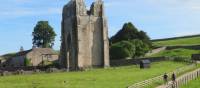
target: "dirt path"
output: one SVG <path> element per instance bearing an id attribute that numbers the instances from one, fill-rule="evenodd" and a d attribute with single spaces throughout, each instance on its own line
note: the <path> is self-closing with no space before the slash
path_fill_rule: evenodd
<path id="1" fill-rule="evenodd" d="M 157 87 L 155 88 L 166 88 L 166 86 L 164 85 L 162 85 Z"/>

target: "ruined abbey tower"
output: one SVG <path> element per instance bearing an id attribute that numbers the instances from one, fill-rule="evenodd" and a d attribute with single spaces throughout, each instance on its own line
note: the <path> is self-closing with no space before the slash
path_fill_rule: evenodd
<path id="1" fill-rule="evenodd" d="M 87 10 L 85 5 L 84 0 L 71 0 L 65 7 L 64 5 L 62 20 L 62 38 L 60 59 L 60 63 L 63 68 L 71 69 L 73 70 L 77 69 L 81 69 L 93 67 L 108 67 L 109 65 L 109 47 L 108 32 L 107 21 L 104 14 L 104 8 L 103 1 L 101 0 L 95 0 L 90 9 L 91 10 Z"/>

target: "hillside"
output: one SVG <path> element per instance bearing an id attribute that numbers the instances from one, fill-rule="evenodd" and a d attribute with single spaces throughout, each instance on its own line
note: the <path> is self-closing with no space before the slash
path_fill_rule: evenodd
<path id="1" fill-rule="evenodd" d="M 151 40 L 153 41 L 153 45 L 158 46 L 179 46 L 194 45 L 200 45 L 200 35 L 194 35 L 192 36 L 187 36 L 181 37 L 169 38 L 165 39 Z"/>
<path id="2" fill-rule="evenodd" d="M 175 56 L 182 57 L 186 57 L 190 58 L 191 56 L 191 54 L 196 54 L 200 53 L 200 35 L 195 35 L 191 36 L 186 36 L 180 37 L 168 38 L 164 39 L 152 40 L 153 41 L 153 45 L 154 47 L 158 47 L 167 46 L 167 49 L 158 53 L 151 55 L 150 57 L 164 56 L 177 57 Z"/>
<path id="3" fill-rule="evenodd" d="M 160 57 L 164 56 L 171 57 L 178 57 L 176 56 L 181 57 L 185 57 L 190 58 L 192 54 L 195 54 L 200 53 L 200 50 L 195 50 L 180 48 L 176 48 L 178 49 L 166 50 L 162 51 L 156 54 L 151 55 L 151 57 Z"/>

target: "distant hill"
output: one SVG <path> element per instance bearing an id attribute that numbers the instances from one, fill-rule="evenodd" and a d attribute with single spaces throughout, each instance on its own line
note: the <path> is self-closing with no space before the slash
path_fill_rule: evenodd
<path id="1" fill-rule="evenodd" d="M 196 45 L 200 45 L 200 34 L 198 35 L 192 35 L 186 36 L 176 37 L 170 38 L 160 39 L 152 40 L 154 46 L 181 46 Z"/>
<path id="2" fill-rule="evenodd" d="M 153 39 L 152 42 L 161 41 L 172 40 L 185 38 L 189 38 L 196 37 L 200 37 L 200 34 L 195 34 L 197 35 L 189 35 L 176 37 L 167 38 L 159 39 Z"/>
<path id="3" fill-rule="evenodd" d="M 152 39 L 153 45 L 155 48 L 158 47 L 167 46 L 167 49 L 158 53 L 152 55 L 149 57 L 158 57 L 162 56 L 177 57 L 177 56 L 180 57 L 184 57 L 191 58 L 191 55 L 194 54 L 199 54 L 200 52 L 200 34 L 198 35 L 191 35 L 187 36 L 175 37 L 171 38 L 159 39 L 153 40 Z"/>

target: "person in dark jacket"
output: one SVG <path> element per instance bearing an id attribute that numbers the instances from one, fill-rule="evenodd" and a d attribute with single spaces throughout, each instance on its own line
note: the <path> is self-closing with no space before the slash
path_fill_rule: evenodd
<path id="1" fill-rule="evenodd" d="M 174 72 L 172 75 L 172 81 L 175 82 L 176 80 L 176 76 Z"/>
<path id="2" fill-rule="evenodd" d="M 172 75 L 172 81 L 173 85 L 172 88 L 176 88 L 176 74 L 174 72 Z"/>
<path id="3" fill-rule="evenodd" d="M 164 83 L 167 84 L 168 80 L 168 76 L 166 72 L 163 76 Z"/>

